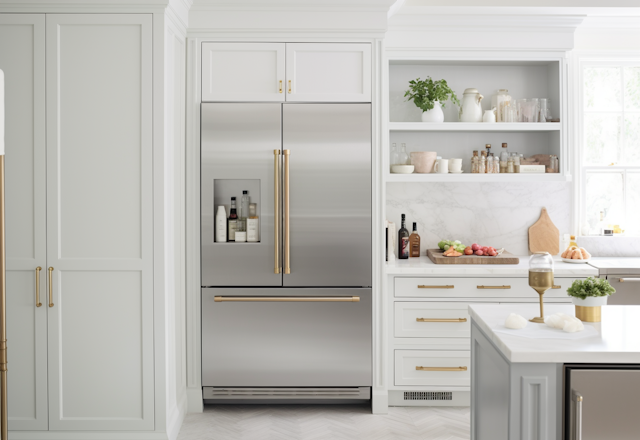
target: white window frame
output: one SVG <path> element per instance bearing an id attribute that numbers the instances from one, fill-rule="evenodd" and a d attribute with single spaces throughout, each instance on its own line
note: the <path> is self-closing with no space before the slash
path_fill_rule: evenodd
<path id="1" fill-rule="evenodd" d="M 616 53 L 617 54 L 605 53 L 578 54 L 575 78 L 577 84 L 575 88 L 576 94 L 574 102 L 576 110 L 576 143 L 574 147 L 575 159 L 574 174 L 577 178 L 575 182 L 575 196 L 574 205 L 578 214 L 574 219 L 574 226 L 579 235 L 584 235 L 581 226 L 587 220 L 586 205 L 586 176 L 588 171 L 619 173 L 623 173 L 623 199 L 625 214 L 624 222 L 627 222 L 626 216 L 627 202 L 627 178 L 629 173 L 640 173 L 640 165 L 633 166 L 617 165 L 583 165 L 584 137 L 584 118 L 585 114 L 584 101 L 584 67 L 640 67 L 640 54 L 635 52 L 626 54 Z M 621 75 L 622 111 L 624 116 L 624 77 Z M 624 144 L 624 124 L 620 139 Z M 621 113 L 618 111 L 605 111 L 600 113 Z"/>

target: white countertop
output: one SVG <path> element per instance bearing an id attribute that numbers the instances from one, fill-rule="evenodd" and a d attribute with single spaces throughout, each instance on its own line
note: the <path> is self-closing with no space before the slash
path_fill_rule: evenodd
<path id="1" fill-rule="evenodd" d="M 494 332 L 493 329 L 503 325 L 509 313 L 517 313 L 528 319 L 539 315 L 539 306 L 535 304 L 500 305 L 473 304 L 468 307 L 471 318 L 503 353 L 506 358 L 515 363 L 640 363 L 640 306 L 602 306 L 602 323 L 583 323 L 598 329 L 599 336 L 576 340 L 556 339 L 534 339 Z M 575 317 L 575 306 L 545 304 L 545 315 L 561 312 Z M 530 323 L 527 325 L 547 325 Z"/>
<path id="2" fill-rule="evenodd" d="M 528 277 L 529 261 L 530 256 L 518 256 L 520 261 L 517 265 L 494 264 L 485 265 L 443 264 L 435 264 L 427 256 L 423 256 L 416 258 L 411 258 L 404 260 L 397 260 L 385 263 L 385 270 L 388 275 L 432 275 L 455 276 L 503 276 Z M 569 277 L 574 276 L 579 277 L 598 276 L 599 270 L 587 264 L 574 264 L 562 262 L 559 257 L 554 257 L 554 276 Z"/>

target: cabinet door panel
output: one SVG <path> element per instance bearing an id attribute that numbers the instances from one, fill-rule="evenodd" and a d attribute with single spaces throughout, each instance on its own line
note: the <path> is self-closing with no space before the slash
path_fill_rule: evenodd
<path id="1" fill-rule="evenodd" d="M 35 294 L 35 268 L 46 266 L 46 231 L 45 106 L 44 73 L 45 53 L 45 16 L 40 14 L 0 14 L 0 67 L 5 73 L 5 118 L 6 128 L 5 184 L 7 280 L 8 400 L 9 430 L 46 430 L 48 426 L 47 399 L 47 356 L 46 335 L 47 307 L 36 307 Z"/>
<path id="2" fill-rule="evenodd" d="M 281 102 L 285 100 L 285 43 L 213 43 L 202 44 L 202 102 L 222 101 Z"/>
<path id="3" fill-rule="evenodd" d="M 47 265 L 54 268 L 52 275 L 53 307 L 48 308 L 50 424 L 51 430 L 153 430 L 153 231 L 152 208 L 152 58 L 152 17 L 148 15 L 60 15 L 47 15 Z"/>
<path id="4" fill-rule="evenodd" d="M 287 101 L 298 102 L 371 102 L 371 44 L 305 43 L 287 43 L 286 50 Z"/>

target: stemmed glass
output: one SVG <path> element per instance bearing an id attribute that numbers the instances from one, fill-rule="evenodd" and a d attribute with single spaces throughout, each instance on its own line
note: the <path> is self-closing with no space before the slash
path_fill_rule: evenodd
<path id="1" fill-rule="evenodd" d="M 536 252 L 530 257 L 529 268 L 529 285 L 539 294 L 540 304 L 540 317 L 536 317 L 530 320 L 531 322 L 540 323 L 544 323 L 543 298 L 543 294 L 548 290 L 552 288 L 554 284 L 554 265 L 552 256 L 547 252 Z"/>

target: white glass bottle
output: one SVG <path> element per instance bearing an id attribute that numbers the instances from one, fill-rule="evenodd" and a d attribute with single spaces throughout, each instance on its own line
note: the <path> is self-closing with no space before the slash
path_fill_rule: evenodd
<path id="1" fill-rule="evenodd" d="M 227 218 L 226 211 L 224 205 L 219 205 L 217 210 L 216 219 L 216 242 L 227 242 Z"/>
<path id="2" fill-rule="evenodd" d="M 247 242 L 259 242 L 259 220 L 256 211 L 257 211 L 257 207 L 256 203 L 249 203 L 249 216 L 247 219 Z"/>

